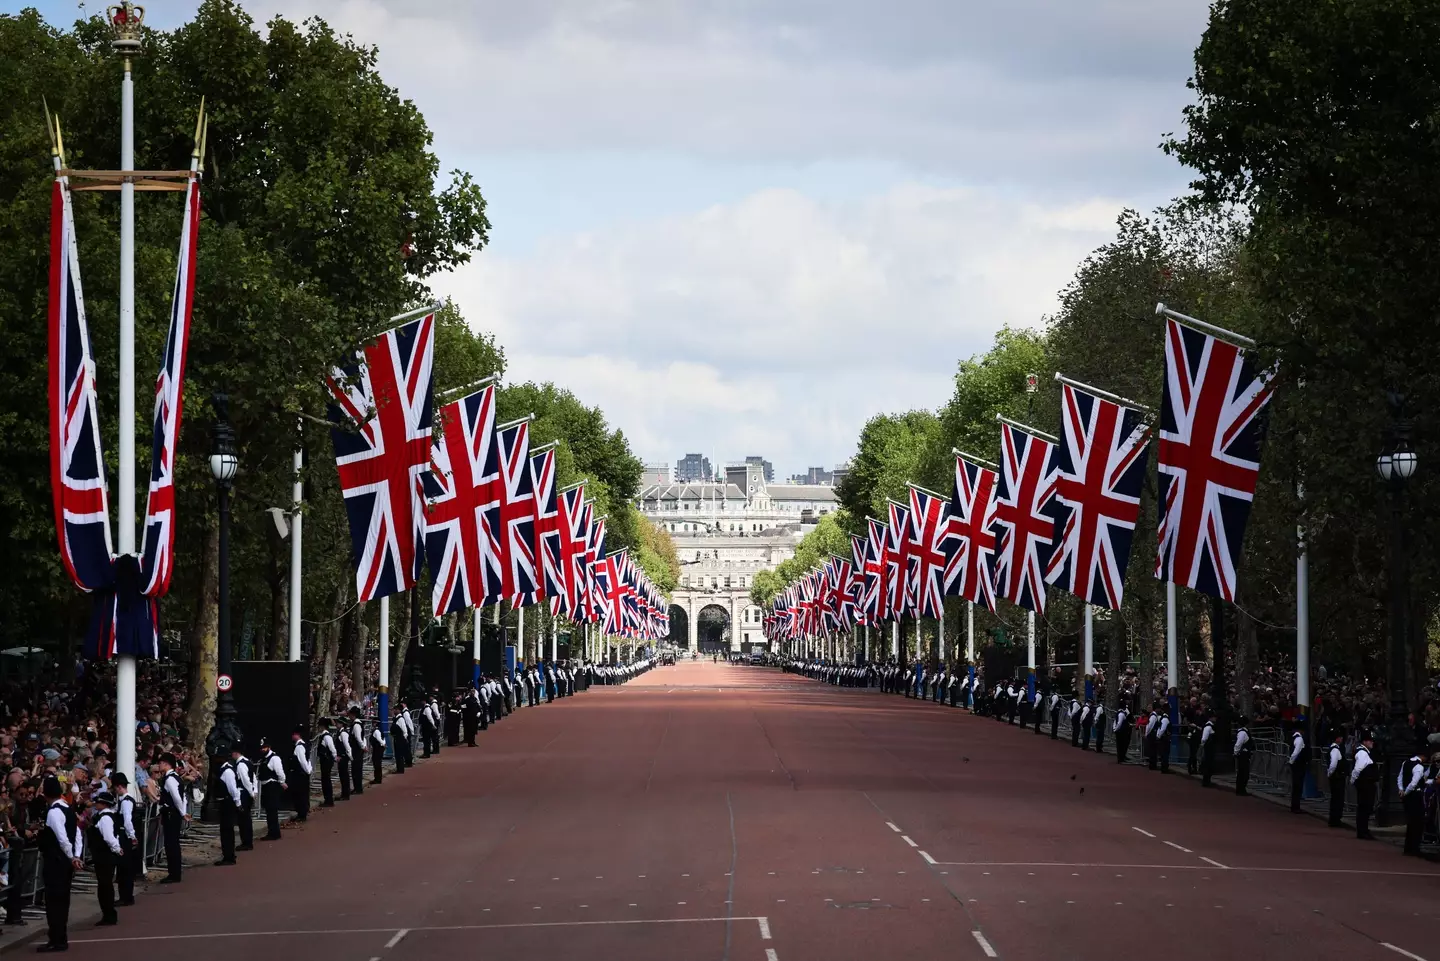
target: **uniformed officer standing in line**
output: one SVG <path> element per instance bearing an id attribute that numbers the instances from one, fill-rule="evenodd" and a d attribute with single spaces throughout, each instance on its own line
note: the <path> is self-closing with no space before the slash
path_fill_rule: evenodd
<path id="1" fill-rule="evenodd" d="M 1046 700 L 1038 683 L 1031 698 L 1030 709 L 1034 732 L 1037 736 L 1042 734 L 1041 725 L 1045 714 L 1044 705 Z"/>
<path id="2" fill-rule="evenodd" d="M 1345 799 L 1346 775 L 1343 746 L 1346 734 L 1343 727 L 1337 727 L 1332 743 L 1327 751 L 1327 779 L 1329 794 L 1329 818 L 1328 823 L 1330 827 L 1341 827 Z"/>
<path id="3" fill-rule="evenodd" d="M 318 741 L 317 752 L 321 775 L 322 807 L 334 807 L 334 802 L 332 777 L 337 751 L 333 733 L 333 722 L 329 717 L 322 719 L 322 733 Z"/>
<path id="4" fill-rule="evenodd" d="M 1082 721 L 1083 707 L 1081 701 L 1072 695 L 1068 713 L 1071 729 L 1071 745 L 1078 747 L 1082 729 Z"/>
<path id="5" fill-rule="evenodd" d="M 444 735 L 448 746 L 453 747 L 458 746 L 461 736 L 463 705 L 463 698 L 468 696 L 468 691 L 462 693 L 458 691 L 452 693 L 452 700 L 445 713 L 445 726 Z"/>
<path id="6" fill-rule="evenodd" d="M 134 818 L 135 808 L 134 798 L 128 793 L 129 779 L 123 772 L 115 772 L 111 779 L 114 791 L 118 796 L 117 810 L 120 830 L 120 839 L 123 855 L 116 872 L 119 891 L 119 906 L 129 906 L 134 904 L 134 883 L 136 876 L 142 872 L 139 857 L 141 850 Z"/>
<path id="7" fill-rule="evenodd" d="M 39 844 L 42 859 L 41 874 L 45 892 L 48 941 L 37 950 L 42 953 L 68 950 L 68 917 L 72 884 L 75 872 L 81 868 L 84 848 L 75 811 L 65 801 L 59 779 L 48 775 L 42 785 L 42 793 L 49 803 Z"/>
<path id="8" fill-rule="evenodd" d="M 1155 737 L 1155 748 L 1159 761 L 1159 770 L 1163 773 L 1168 773 L 1170 757 L 1169 727 L 1170 723 L 1169 712 L 1162 704 L 1158 704 L 1156 709 L 1159 718 L 1158 727 Z"/>
<path id="9" fill-rule="evenodd" d="M 161 755 L 158 766 L 162 773 L 160 796 L 162 808 L 162 827 L 168 874 L 160 883 L 180 883 L 182 876 L 182 861 L 180 837 L 182 823 L 190 821 L 187 804 L 181 790 L 179 774 L 175 771 L 176 757 L 168 752 Z"/>
<path id="10" fill-rule="evenodd" d="M 420 725 L 422 758 L 430 758 L 432 753 L 431 746 L 434 739 L 434 733 L 436 729 L 436 725 L 429 701 L 427 699 L 421 707 L 419 721 Z"/>
<path id="11" fill-rule="evenodd" d="M 1236 765 L 1236 786 L 1235 793 L 1239 796 L 1248 796 L 1248 782 L 1250 771 L 1250 760 L 1253 749 L 1253 744 L 1249 735 L 1247 725 L 1242 721 L 1236 732 L 1236 738 L 1233 749 Z"/>
<path id="12" fill-rule="evenodd" d="M 114 881 L 117 865 L 124 860 L 124 852 L 119 840 L 117 828 L 117 813 L 114 809 L 115 796 L 107 791 L 101 791 L 91 798 L 98 812 L 92 823 L 88 840 L 92 854 L 97 885 L 95 893 L 103 916 L 96 926 L 112 926 L 119 923 L 116 908 Z"/>
<path id="13" fill-rule="evenodd" d="M 281 838 L 279 811 L 280 798 L 288 791 L 284 766 L 281 759 L 271 748 L 267 740 L 262 739 L 258 776 L 261 795 L 261 803 L 266 815 L 267 833 L 262 840 L 275 841 Z"/>
<path id="14" fill-rule="evenodd" d="M 1006 691 L 1008 714 L 1007 712 L 1006 723 L 1012 725 L 1017 723 L 1021 699 L 1021 689 L 1017 688 L 1015 683 L 1012 679 Z"/>
<path id="15" fill-rule="evenodd" d="M 373 777 L 371 783 L 377 785 L 383 782 L 383 761 L 386 745 L 385 733 L 378 723 L 372 730 L 369 740 L 371 761 L 373 770 Z M 392 731 L 395 725 L 392 721 Z"/>
<path id="16" fill-rule="evenodd" d="M 1202 752 L 1202 741 L 1203 731 L 1202 726 L 1196 723 L 1198 715 L 1186 717 L 1182 728 L 1185 732 L 1188 747 L 1187 766 L 1187 774 L 1194 775 L 1199 773 L 1199 764 Z"/>
<path id="17" fill-rule="evenodd" d="M 1403 852 L 1405 856 L 1420 856 L 1424 822 L 1424 802 L 1423 793 L 1427 768 L 1423 756 L 1417 752 L 1403 762 L 1397 775 L 1396 786 L 1401 799 L 1406 820 L 1406 829 Z"/>
<path id="18" fill-rule="evenodd" d="M 348 735 L 350 742 L 352 789 L 351 794 L 358 795 L 363 793 L 364 776 L 365 740 L 360 708 L 356 706 L 351 708 L 349 712 L 350 720 Z"/>
<path id="19" fill-rule="evenodd" d="M 1378 766 L 1374 763 L 1372 755 L 1374 744 L 1372 734 L 1367 731 L 1361 734 L 1361 746 L 1356 749 L 1351 769 L 1350 782 L 1355 786 L 1357 799 L 1356 829 L 1357 839 L 1372 840 L 1373 836 L 1369 830 L 1369 822 L 1373 809 L 1378 779 Z"/>
<path id="20" fill-rule="evenodd" d="M 1117 707 L 1114 723 L 1117 763 L 1124 764 L 1128 758 L 1128 749 L 1132 731 L 1130 715 L 1125 702 L 1121 700 Z"/>
<path id="21" fill-rule="evenodd" d="M 352 748 L 347 730 L 331 731 L 337 750 L 337 761 L 341 793 L 340 799 L 348 800 L 351 793 L 351 770 Z"/>
<path id="22" fill-rule="evenodd" d="M 1291 798 L 1290 809 L 1292 813 L 1302 813 L 1301 804 L 1306 773 L 1308 768 L 1309 754 L 1302 722 L 1296 721 L 1291 736 L 1291 750 L 1288 761 L 1291 771 Z"/>
<path id="23" fill-rule="evenodd" d="M 469 747 L 476 747 L 475 740 L 478 722 L 481 712 L 480 694 L 473 684 L 464 698 L 462 704 L 462 718 L 465 744 Z"/>
<path id="24" fill-rule="evenodd" d="M 1091 699 L 1086 698 L 1080 714 L 1080 730 L 1081 748 L 1088 751 L 1092 735 L 1093 721 L 1093 705 Z"/>
<path id="25" fill-rule="evenodd" d="M 1058 690 L 1052 690 L 1049 702 L 1050 724 L 1050 735 L 1052 740 L 1058 740 L 1058 726 L 1061 714 L 1062 698 Z"/>
<path id="26" fill-rule="evenodd" d="M 292 747 L 289 759 L 287 779 L 288 791 L 295 814 L 294 821 L 303 822 L 307 821 L 310 802 L 310 784 L 313 768 L 309 755 L 308 745 L 303 736 L 305 728 L 297 726 L 292 732 Z"/>
<path id="27" fill-rule="evenodd" d="M 441 747 L 441 736 L 444 717 L 438 694 L 438 689 L 432 689 L 429 705 L 433 724 L 431 738 L 431 754 L 439 754 Z"/>
<path id="28" fill-rule="evenodd" d="M 255 766 L 251 760 L 242 753 L 237 745 L 232 752 L 241 802 L 238 819 L 239 844 L 236 851 L 253 851 L 253 812 L 259 793 L 259 786 Z"/>
<path id="29" fill-rule="evenodd" d="M 1092 728 L 1094 733 L 1096 753 L 1103 753 L 1103 745 L 1105 733 L 1105 708 L 1103 702 L 1098 702 L 1095 707 L 1092 717 Z"/>
<path id="30" fill-rule="evenodd" d="M 403 717 L 404 713 L 404 702 L 400 701 L 400 710 L 391 720 L 390 731 L 392 746 L 392 752 L 396 774 L 403 774 L 409 762 L 409 734 Z"/>
<path id="31" fill-rule="evenodd" d="M 1214 712 L 1212 711 L 1203 727 L 1199 733 L 1199 760 L 1198 769 L 1202 779 L 1202 787 L 1211 787 L 1218 744 L 1216 733 Z"/>
<path id="32" fill-rule="evenodd" d="M 219 838 L 222 856 L 220 860 L 214 862 L 216 867 L 236 864 L 235 849 L 235 833 L 238 821 L 241 816 L 242 800 L 234 758 L 240 753 L 237 745 L 232 748 L 231 756 L 222 763 L 219 774 L 220 788 L 219 796 L 216 800 L 219 817 Z"/>

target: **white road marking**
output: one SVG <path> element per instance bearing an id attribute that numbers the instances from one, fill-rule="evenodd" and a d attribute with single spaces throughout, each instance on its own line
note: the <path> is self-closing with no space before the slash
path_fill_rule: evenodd
<path id="1" fill-rule="evenodd" d="M 389 949 L 393 948 L 400 943 L 409 932 L 409 929 L 399 929 L 386 944 L 384 948 Z"/>
<path id="2" fill-rule="evenodd" d="M 901 829 L 897 825 L 892 822 L 887 821 L 886 823 L 889 828 L 893 831 L 897 833 L 901 833 Z"/>
<path id="3" fill-rule="evenodd" d="M 924 850 L 919 850 L 918 852 L 929 864 L 934 865 L 938 863 L 937 861 Z"/>
<path id="4" fill-rule="evenodd" d="M 1133 830 L 1145 836 L 1153 839 L 1157 836 L 1141 828 L 1132 826 L 1132 830 Z"/>
<path id="5" fill-rule="evenodd" d="M 901 837 L 906 843 L 912 847 L 918 848 L 918 844 L 908 836 L 902 834 Z"/>
<path id="6" fill-rule="evenodd" d="M 975 930 L 971 933 L 982 949 L 987 957 L 996 958 L 998 954 L 985 937 L 980 930 Z"/>
<path id="7" fill-rule="evenodd" d="M 761 940 L 771 940 L 771 934 L 767 916 L 757 918 Z"/>
<path id="8" fill-rule="evenodd" d="M 1217 867 L 1228 871 L 1308 874 L 1327 875 L 1351 875 L 1413 877 L 1440 879 L 1440 872 L 1357 869 L 1290 867 L 1280 866 L 1229 866 L 1201 857 L 1210 864 L 1204 865 L 1075 863 L 1069 862 L 934 862 L 942 865 L 968 867 L 1011 867 L 1030 868 L 1034 867 L 1111 869 L 1116 868 L 1147 870 L 1212 870 Z"/>
<path id="9" fill-rule="evenodd" d="M 1187 854 L 1194 852 L 1189 849 L 1184 847 L 1174 842 L 1166 840 L 1163 843 Z"/>
<path id="10" fill-rule="evenodd" d="M 766 957 L 767 961 L 778 961 L 778 956 L 776 950 L 772 948 L 766 948 Z"/>
<path id="11" fill-rule="evenodd" d="M 1227 866 L 1207 857 L 1201 856 L 1201 860 L 1205 861 L 1212 866 L 1228 870 Z"/>
<path id="12" fill-rule="evenodd" d="M 1412 959 L 1412 961 L 1425 961 L 1427 960 L 1418 955 L 1386 942 L 1381 942 L 1382 946 L 1403 956 Z"/>

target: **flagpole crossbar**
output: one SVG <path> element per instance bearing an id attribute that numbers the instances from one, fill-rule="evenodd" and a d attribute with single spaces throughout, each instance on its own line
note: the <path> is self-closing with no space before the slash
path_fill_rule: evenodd
<path id="1" fill-rule="evenodd" d="M 1054 378 L 1059 383 L 1077 388 L 1093 394 L 1104 399 L 1148 413 L 1153 413 L 1153 409 L 1148 406 L 1113 393 L 1078 381 L 1065 376 L 1057 371 Z"/>
<path id="2" fill-rule="evenodd" d="M 77 192 L 118 191 L 128 183 L 137 191 L 164 192 L 185 192 L 195 175 L 195 171 L 134 171 L 100 170 L 89 171 L 61 168 L 56 171 L 57 176 L 66 177 L 73 181 L 94 181 L 87 184 L 72 184 L 71 190 Z"/>
<path id="3" fill-rule="evenodd" d="M 948 500 L 948 497 L 932 490 L 912 482 L 907 482 L 907 487 L 944 500 Z"/>
<path id="4" fill-rule="evenodd" d="M 505 423 L 501 424 L 495 426 L 494 430 L 498 431 L 508 429 L 533 420 L 535 415 L 532 413 Z"/>
<path id="5" fill-rule="evenodd" d="M 1017 421 L 997 413 L 996 418 L 997 421 L 1028 433 L 1052 443 L 1060 443 L 1059 438 L 1053 435 Z"/>
<path id="6" fill-rule="evenodd" d="M 500 376 L 498 373 L 489 375 L 485 377 L 469 383 L 442 391 L 438 395 L 441 399 L 463 391 L 469 391 L 475 388 L 484 386 L 498 380 Z"/>
<path id="7" fill-rule="evenodd" d="M 989 469 L 996 471 L 1000 469 L 997 464 L 988 460 L 975 455 L 970 454 L 957 448 L 952 448 L 952 455 L 958 456 L 970 462 Z"/>
<path id="8" fill-rule="evenodd" d="M 534 454 L 541 453 L 559 446 L 559 441 L 555 440 L 535 447 L 531 447 L 529 452 L 533 455 Z"/>
<path id="9" fill-rule="evenodd" d="M 1169 308 L 1162 302 L 1156 305 L 1156 314 L 1168 317 L 1188 326 L 1228 341 L 1236 346 L 1253 349 L 1256 345 L 1256 341 L 1248 337 L 1179 312 Z"/>
<path id="10" fill-rule="evenodd" d="M 429 314 L 439 310 L 442 306 L 441 302 L 437 301 L 393 316 L 388 319 L 390 323 L 400 323 L 411 319 Z"/>

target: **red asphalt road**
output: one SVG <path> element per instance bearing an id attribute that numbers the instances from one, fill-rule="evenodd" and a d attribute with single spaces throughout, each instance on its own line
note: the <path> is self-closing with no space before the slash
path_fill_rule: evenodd
<path id="1" fill-rule="evenodd" d="M 514 715 L 481 736 L 478 749 L 451 749 L 247 855 L 236 868 L 193 870 L 182 886 L 151 889 L 115 928 L 71 931 L 72 950 L 113 961 L 202 953 L 210 961 L 302 956 L 320 961 L 408 961 L 485 956 L 628 961 L 875 961 L 879 959 L 1096 959 L 1143 953 L 1176 961 L 1223 958 L 1440 960 L 1440 871 L 1387 845 L 1361 842 L 1310 817 L 1129 766 L 946 707 L 876 693 L 828 687 L 770 669 L 682 662 L 618 688 L 602 688 Z"/>

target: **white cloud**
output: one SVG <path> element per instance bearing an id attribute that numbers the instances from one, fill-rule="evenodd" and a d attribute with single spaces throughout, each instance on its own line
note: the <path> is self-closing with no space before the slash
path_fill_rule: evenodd
<path id="1" fill-rule="evenodd" d="M 436 283 L 437 292 L 453 296 L 471 323 L 496 333 L 514 359 L 512 379 L 551 378 L 604 407 L 646 459 L 668 459 L 685 450 L 714 450 L 722 459 L 763 452 L 788 470 L 847 457 L 863 420 L 877 411 L 939 406 L 948 398 L 956 360 L 986 348 L 997 327 L 1038 323 L 1082 256 L 1112 233 L 1119 202 L 1094 200 L 1070 207 L 1042 207 L 993 191 L 936 188 L 910 184 L 851 203 L 822 204 L 793 190 L 771 190 L 685 215 L 552 239 L 523 259 L 488 255 Z"/>

